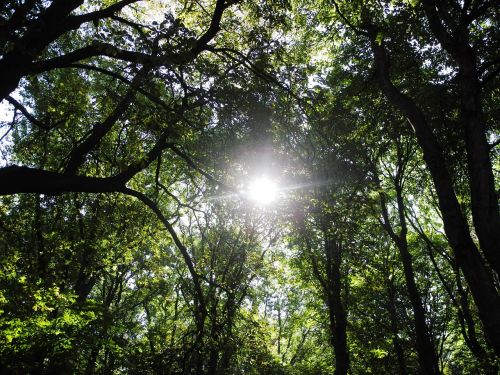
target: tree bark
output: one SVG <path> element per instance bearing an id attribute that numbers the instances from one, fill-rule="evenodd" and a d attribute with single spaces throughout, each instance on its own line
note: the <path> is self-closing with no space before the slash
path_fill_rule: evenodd
<path id="1" fill-rule="evenodd" d="M 390 321 L 391 332 L 393 336 L 392 340 L 398 364 L 399 375 L 407 375 L 408 371 L 406 363 L 404 351 L 401 342 L 398 335 L 399 333 L 398 323 L 395 300 L 395 293 L 393 281 L 388 279 L 387 288 L 388 302 L 387 307 L 389 315 Z"/>
<path id="2" fill-rule="evenodd" d="M 484 116 L 482 108 L 480 84 L 477 75 L 475 57 L 471 48 L 468 46 L 460 58 L 459 67 L 459 79 L 461 91 L 461 106 L 462 118 L 465 129 L 465 141 L 467 153 L 467 159 L 471 196 L 471 207 L 474 225 L 481 249 L 492 268 L 500 275 L 500 218 L 491 161 L 489 154 L 489 147 L 486 137 Z"/>
<path id="3" fill-rule="evenodd" d="M 445 6 L 432 0 L 423 0 L 423 6 L 432 32 L 441 45 L 451 56 L 455 61 L 459 69 L 458 79 L 460 92 L 461 112 L 461 117 L 464 128 L 471 199 L 471 207 L 474 225 L 481 249 L 492 268 L 500 275 L 500 216 L 488 141 L 486 135 L 486 126 L 482 104 L 482 90 L 477 65 L 477 57 L 474 49 L 470 44 L 469 27 L 474 18 L 468 12 L 468 8 L 462 9 L 463 15 L 456 28 L 451 33 L 444 27 L 445 22 L 440 18 L 437 8 Z"/>
<path id="4" fill-rule="evenodd" d="M 349 355 L 347 347 L 347 318 L 341 295 L 342 287 L 341 274 L 340 272 L 342 245 L 336 241 L 334 241 L 325 233 L 326 271 L 329 288 L 326 292 L 328 296 L 327 299 L 329 313 L 331 334 L 331 341 L 335 354 L 335 368 L 334 375 L 346 375 L 349 369 Z"/>
<path id="5" fill-rule="evenodd" d="M 412 99 L 398 90 L 393 84 L 389 77 L 388 58 L 386 54 L 383 41 L 377 42 L 377 29 L 372 25 L 366 25 L 368 31 L 380 88 L 391 104 L 403 113 L 408 119 L 413 127 L 418 142 L 423 152 L 424 160 L 429 171 L 438 197 L 440 210 L 442 214 L 445 232 L 456 257 L 458 263 L 463 272 L 469 286 L 478 310 L 489 343 L 499 357 L 500 355 L 500 321 L 498 317 L 500 313 L 500 297 L 496 289 L 494 280 L 471 237 L 467 221 L 462 212 L 454 191 L 452 180 L 446 168 L 442 150 L 430 128 L 421 110 Z"/>

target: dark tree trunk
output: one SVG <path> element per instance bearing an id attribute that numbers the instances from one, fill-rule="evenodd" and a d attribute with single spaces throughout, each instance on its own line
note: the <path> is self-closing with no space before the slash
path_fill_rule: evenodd
<path id="1" fill-rule="evenodd" d="M 474 227 L 482 250 L 491 267 L 500 275 L 500 215 L 496 193 L 494 176 L 489 151 L 489 146 L 486 136 L 486 126 L 482 104 L 482 89 L 477 66 L 477 57 L 475 51 L 470 42 L 469 28 L 473 21 L 481 13 L 472 16 L 473 12 L 471 2 L 464 3 L 461 17 L 458 21 L 458 27 L 446 28 L 447 20 L 442 19 L 439 11 L 444 14 L 447 6 L 442 2 L 431 0 L 425 0 L 422 2 L 432 32 L 441 45 L 451 56 L 455 61 L 459 69 L 458 79 L 460 92 L 461 112 L 461 117 L 465 132 L 465 141 L 471 198 L 471 204 Z M 492 6 L 494 2 L 489 5 L 482 4 L 483 11 Z"/>
<path id="2" fill-rule="evenodd" d="M 437 250 L 437 246 L 432 242 L 419 227 L 417 230 L 424 241 L 426 242 L 430 258 L 438 277 L 450 298 L 457 311 L 458 319 L 462 335 L 466 344 L 469 348 L 471 352 L 481 364 L 486 374 L 496 374 L 496 370 L 492 372 L 491 360 L 486 351 L 478 341 L 476 333 L 476 324 L 469 306 L 469 298 L 468 293 L 463 287 L 459 268 L 455 260 L 446 255 L 445 252 Z M 456 283 L 456 294 L 448 284 L 439 267 L 436 261 L 433 252 L 435 251 L 439 252 L 448 261 L 454 272 Z"/>
<path id="3" fill-rule="evenodd" d="M 380 193 L 380 201 L 383 218 L 383 226 L 395 244 L 399 252 L 403 266 L 406 287 L 413 311 L 417 353 L 420 367 L 422 374 L 426 374 L 433 375 L 440 374 L 438 358 L 426 321 L 426 315 L 416 283 L 412 259 L 411 255 L 408 248 L 407 235 L 407 228 L 401 182 L 403 170 L 397 165 L 398 171 L 394 181 L 396 192 L 397 206 L 400 230 L 397 235 L 391 224 L 387 208 L 384 194 Z"/>
<path id="4" fill-rule="evenodd" d="M 219 355 L 219 334 L 217 318 L 217 304 L 218 300 L 215 296 L 215 291 L 214 295 L 211 308 L 210 309 L 210 321 L 211 325 L 210 330 L 210 346 L 211 347 L 207 348 L 208 353 L 207 375 L 215 375 L 217 374 Z"/>
<path id="5" fill-rule="evenodd" d="M 346 375 L 349 369 L 349 356 L 347 346 L 347 318 L 342 299 L 341 292 L 343 290 L 340 270 L 341 262 L 342 245 L 336 241 L 332 241 L 326 233 L 325 238 L 326 262 L 326 271 L 329 288 L 326 292 L 328 296 L 327 300 L 330 320 L 331 340 L 335 355 L 335 375 Z"/>
<path id="6" fill-rule="evenodd" d="M 414 272 L 413 268 L 411 255 L 408 250 L 406 238 L 399 241 L 398 247 L 403 265 L 406 285 L 414 316 L 417 351 L 421 368 L 423 374 L 440 374 L 437 355 L 426 323 L 426 315 L 415 280 Z"/>
<path id="7" fill-rule="evenodd" d="M 440 374 L 439 367 L 438 357 L 433 343 L 430 334 L 426 321 L 426 315 L 415 280 L 412 258 L 408 248 L 407 235 L 407 229 L 404 204 L 401 186 L 396 186 L 397 200 L 397 204 L 401 229 L 400 235 L 396 243 L 402 260 L 406 284 L 414 315 L 415 323 L 415 328 L 417 343 L 417 350 L 419 354 L 420 363 L 425 374 Z"/>
<path id="8" fill-rule="evenodd" d="M 464 340 L 473 355 L 475 356 L 487 375 L 493 375 L 498 374 L 498 368 L 478 340 L 476 333 L 475 323 L 469 305 L 468 296 L 461 283 L 460 277 L 458 268 L 456 271 L 457 289 L 459 296 L 459 319 Z"/>
<path id="9" fill-rule="evenodd" d="M 392 280 L 388 280 L 387 288 L 388 298 L 388 302 L 387 307 L 389 315 L 391 332 L 393 336 L 392 341 L 396 355 L 397 360 L 398 364 L 399 375 L 407 375 L 408 373 L 404 352 L 401 341 L 398 336 L 399 332 L 398 322 L 396 308 L 396 302 L 395 294 L 394 285 Z"/>
<path id="10" fill-rule="evenodd" d="M 474 225 L 481 249 L 492 268 L 500 275 L 500 218 L 491 161 L 489 154 L 489 147 L 486 137 L 484 118 L 481 101 L 481 90 L 475 67 L 475 58 L 472 51 L 464 51 L 460 64 L 459 79 L 461 90 L 461 109 L 465 130 L 465 135 L 467 154 L 467 161 L 471 195 L 471 206 Z"/>
<path id="11" fill-rule="evenodd" d="M 223 375 L 229 373 L 229 369 L 234 352 L 234 348 L 231 340 L 233 336 L 233 330 L 234 318 L 236 311 L 236 306 L 234 294 L 231 293 L 228 297 L 226 305 L 227 317 L 226 322 L 223 342 L 221 342 L 222 347 L 218 369 L 218 374 Z"/>
<path id="12" fill-rule="evenodd" d="M 321 286 L 329 316 L 330 343 L 333 348 L 335 356 L 335 375 L 346 375 L 349 370 L 349 354 L 347 344 L 347 315 L 342 298 L 342 291 L 345 289 L 342 282 L 341 271 L 342 254 L 343 248 L 340 240 L 331 234 L 327 224 L 324 221 L 321 225 L 321 229 L 323 236 L 323 248 L 320 249 L 321 257 L 324 261 L 320 264 L 307 235 L 303 233 L 307 250 L 312 266 L 313 274 Z"/>
<path id="13" fill-rule="evenodd" d="M 452 180 L 447 170 L 441 148 L 433 134 L 422 112 L 411 98 L 402 93 L 394 86 L 389 77 L 388 60 L 383 43 L 379 44 L 376 39 L 378 30 L 372 25 L 368 25 L 369 32 L 380 88 L 389 101 L 408 118 L 414 129 L 417 140 L 423 152 L 425 163 L 431 175 L 438 198 L 440 210 L 442 214 L 445 232 L 456 257 L 458 263 L 464 274 L 479 312 L 488 341 L 496 354 L 500 356 L 500 321 L 498 317 L 500 313 L 500 297 L 496 289 L 494 280 L 471 237 L 467 221 L 462 212 L 454 191 Z"/>
<path id="14" fill-rule="evenodd" d="M 96 365 L 97 363 L 97 358 L 100 350 L 100 346 L 101 345 L 97 344 L 96 345 L 91 351 L 87 360 L 87 363 L 85 371 L 85 375 L 91 375 L 95 374 Z"/>

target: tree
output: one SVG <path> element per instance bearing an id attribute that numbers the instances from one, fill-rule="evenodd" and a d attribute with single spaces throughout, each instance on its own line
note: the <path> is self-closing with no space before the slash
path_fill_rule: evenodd
<path id="1" fill-rule="evenodd" d="M 415 322 L 415 331 L 420 365 L 423 373 L 434 374 L 440 374 L 437 354 L 427 324 L 426 314 L 418 288 L 416 284 L 412 256 L 409 247 L 407 235 L 408 235 L 408 227 L 406 217 L 406 209 L 404 197 L 404 188 L 408 166 L 412 152 L 412 145 L 410 140 L 406 139 L 401 135 L 396 135 L 394 141 L 396 151 L 395 160 L 389 160 L 388 163 L 394 163 L 395 171 L 389 175 L 393 189 L 395 190 L 397 222 L 399 229 L 395 229 L 391 219 L 388 207 L 387 194 L 381 186 L 379 175 L 384 173 L 379 172 L 377 166 L 373 165 L 374 171 L 374 178 L 378 186 L 379 192 L 379 201 L 382 219 L 379 219 L 381 224 L 399 251 L 404 271 L 406 286 L 413 310 Z"/>
<path id="2" fill-rule="evenodd" d="M 394 70 L 389 68 L 391 58 L 388 54 L 388 44 L 392 48 L 398 44 L 401 48 L 394 48 L 402 59 L 414 59 L 418 54 L 411 45 L 407 36 L 413 35 L 421 44 L 430 43 L 428 39 L 437 38 L 442 42 L 443 35 L 437 36 L 438 24 L 431 27 L 432 35 L 428 35 L 420 26 L 424 20 L 419 8 L 406 4 L 400 4 L 392 9 L 367 2 L 353 3 L 349 5 L 335 2 L 335 10 L 341 22 L 359 38 L 363 38 L 368 41 L 379 86 L 381 91 L 390 103 L 408 119 L 413 128 L 415 136 L 423 153 L 423 159 L 432 177 L 437 194 L 447 236 L 455 253 L 457 261 L 463 271 L 470 288 L 490 343 L 498 354 L 500 349 L 497 340 L 500 327 L 495 317 L 500 309 L 500 298 L 497 292 L 494 279 L 471 236 L 467 219 L 458 202 L 450 169 L 443 153 L 444 148 L 432 128 L 435 121 L 430 110 L 427 116 L 424 107 L 411 96 L 403 91 L 411 81 L 402 79 L 400 70 L 398 78 L 402 83 L 395 83 Z M 462 98 L 461 120 L 467 130 L 462 133 L 463 143 L 467 145 L 469 172 L 468 180 L 471 191 L 471 202 L 476 205 L 494 198 L 491 165 L 489 153 L 485 154 L 486 130 L 477 119 L 480 112 L 478 104 L 464 104 L 473 97 L 467 93 L 463 81 L 458 92 L 453 88 L 449 88 L 450 96 L 457 95 Z M 491 12 L 493 4 L 489 2 L 471 3 L 467 2 L 462 7 L 457 3 L 448 21 L 460 25 L 452 38 L 467 37 L 473 24 L 481 19 L 493 21 Z M 471 68 L 475 73 L 464 71 L 465 67 L 459 67 L 461 77 L 467 81 L 467 75 L 475 75 L 478 80 L 478 71 L 475 67 L 479 58 L 470 54 L 473 49 L 463 47 L 468 44 L 467 38 L 460 45 L 467 50 L 460 63 L 454 58 L 459 65 L 476 61 Z M 497 217 L 498 207 L 479 210 L 476 206 L 474 224 L 478 225 L 488 217 Z M 435 11 L 436 4 L 423 1 L 426 20 L 431 23 L 443 22 Z M 402 17 L 411 17 L 419 27 L 398 33 L 398 20 Z M 489 45 L 494 42 L 489 36 L 478 34 L 477 41 L 482 45 L 478 49 L 489 53 Z M 481 249 L 493 269 L 495 268 L 491 250 L 486 243 L 490 240 L 483 240 Z M 477 192 L 478 184 L 488 191 L 483 199 L 472 198 Z M 429 73 L 439 76 L 438 59 L 428 59 L 434 71 Z M 482 61 L 489 61 L 482 68 L 486 71 L 496 64 L 486 55 Z M 415 78 L 430 91 L 428 83 L 422 80 L 422 73 L 417 70 Z M 391 41 L 384 36 L 389 31 L 393 31 Z M 483 226 L 475 231 L 486 233 L 488 229 Z M 449 128 L 442 130 L 453 136 L 454 130 Z M 471 166 L 475 163 L 481 163 L 479 170 Z M 346 15 L 346 10 L 353 13 L 350 20 Z M 479 124 L 471 134 L 472 123 Z M 441 17 L 445 17 L 442 4 L 440 5 Z M 496 225 L 496 219 L 492 219 L 489 225 Z M 445 80 L 444 86 L 452 84 Z M 493 70 L 491 79 L 497 74 Z M 478 112 L 472 116 L 470 111 Z M 481 172 L 481 178 L 475 174 Z M 448 46 L 443 48 L 450 52 Z M 475 120 L 468 118 L 478 116 Z"/>

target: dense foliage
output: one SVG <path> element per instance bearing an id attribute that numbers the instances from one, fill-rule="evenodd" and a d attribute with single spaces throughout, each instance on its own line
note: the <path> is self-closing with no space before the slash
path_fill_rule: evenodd
<path id="1" fill-rule="evenodd" d="M 0 352 L 0 374 L 336 374 L 497 374 L 500 368 L 500 220 L 498 204 L 500 85 L 500 10 L 495 0 L 148 0 L 9 0 L 0 2 Z M 264 177 L 275 182 L 279 191 L 252 191 L 252 183 Z M 274 193 L 268 202 L 256 197 Z"/>

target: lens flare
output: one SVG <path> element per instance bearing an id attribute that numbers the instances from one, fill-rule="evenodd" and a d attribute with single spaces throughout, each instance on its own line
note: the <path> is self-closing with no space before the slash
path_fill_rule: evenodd
<path id="1" fill-rule="evenodd" d="M 278 195 L 278 186 L 273 181 L 266 177 L 260 177 L 251 181 L 246 192 L 248 199 L 254 202 L 259 205 L 268 205 L 277 199 Z"/>

